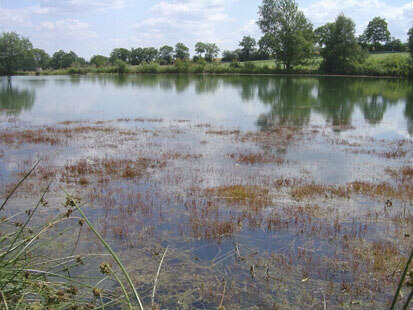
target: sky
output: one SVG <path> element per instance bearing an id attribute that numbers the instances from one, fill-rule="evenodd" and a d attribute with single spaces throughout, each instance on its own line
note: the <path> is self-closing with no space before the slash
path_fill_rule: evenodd
<path id="1" fill-rule="evenodd" d="M 158 48 L 164 45 L 174 46 L 179 41 L 188 46 L 192 55 L 195 43 L 199 41 L 216 43 L 222 51 L 235 49 L 244 35 L 250 35 L 258 40 L 262 35 L 256 23 L 258 16 L 258 8 L 262 2 L 258 0 L 0 0 L 0 32 L 14 31 L 23 36 L 29 38 L 35 47 L 43 49 L 50 54 L 62 49 L 68 52 L 70 50 L 87 59 L 96 54 L 109 55 L 113 48 L 120 47 L 131 48 L 152 46 Z M 337 15 L 342 13 L 356 22 L 356 34 L 361 34 L 370 20 L 376 16 L 381 16 L 388 22 L 391 35 L 403 41 L 407 40 L 407 32 L 413 22 L 413 0 L 297 0 L 298 5 L 315 27 L 334 21 Z"/>

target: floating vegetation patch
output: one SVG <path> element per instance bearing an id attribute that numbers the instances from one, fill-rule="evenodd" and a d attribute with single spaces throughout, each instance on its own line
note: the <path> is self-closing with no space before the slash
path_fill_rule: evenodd
<path id="1" fill-rule="evenodd" d="M 276 156 L 270 153 L 249 153 L 251 152 L 245 153 L 239 152 L 237 153 L 233 153 L 229 154 L 229 157 L 237 162 L 237 163 L 242 164 L 250 165 L 259 164 L 266 164 L 273 163 L 279 165 L 283 164 L 284 163 L 284 159 L 278 156 Z"/>
<path id="2" fill-rule="evenodd" d="M 205 190 L 206 196 L 213 199 L 220 199 L 225 201 L 235 206 L 246 206 L 251 207 L 255 209 L 259 209 L 267 205 L 271 202 L 268 189 L 257 186 L 243 185 L 232 185 L 230 186 L 221 186 L 213 188 L 209 188 Z"/>
<path id="3" fill-rule="evenodd" d="M 92 159 L 86 159 L 80 160 L 73 164 L 65 165 L 61 178 L 65 182 L 69 183 L 74 180 L 78 179 L 79 182 L 87 183 L 87 177 L 96 177 L 100 178 L 107 177 L 111 179 L 123 178 L 130 179 L 137 179 L 143 176 L 146 171 L 149 167 L 153 168 L 161 165 L 161 162 L 152 160 L 148 158 L 139 158 L 134 160 L 130 159 L 108 158 L 96 158 Z"/>
<path id="4" fill-rule="evenodd" d="M 313 183 L 304 185 L 300 185 L 292 189 L 291 194 L 293 198 L 301 200 L 302 199 L 320 196 L 327 198 L 331 197 L 350 198 L 350 196 L 355 194 L 367 196 L 373 198 L 381 199 L 385 198 L 394 199 L 409 200 L 413 199 L 413 193 L 410 186 L 406 185 L 399 185 L 395 187 L 392 186 L 387 183 L 381 183 L 377 184 L 360 181 L 356 181 L 349 183 L 345 186 L 334 186 L 317 184 Z"/>
<path id="5" fill-rule="evenodd" d="M 205 132 L 207 133 L 206 134 L 212 135 L 223 136 L 232 135 L 236 135 L 240 134 L 240 130 L 209 130 Z"/>

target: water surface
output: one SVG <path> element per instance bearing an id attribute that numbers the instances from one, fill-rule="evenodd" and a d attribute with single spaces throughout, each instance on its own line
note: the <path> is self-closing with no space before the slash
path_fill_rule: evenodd
<path id="1" fill-rule="evenodd" d="M 289 77 L 247 76 L 175 76 L 146 75 L 142 76 L 62 76 L 40 77 L 13 77 L 11 87 L 3 77 L 0 90 L 0 106 L 3 115 L 17 115 L 24 120 L 40 123 L 47 123 L 72 119 L 95 120 L 138 117 L 161 118 L 168 120 L 187 119 L 247 129 L 262 129 L 275 124 L 281 125 L 302 126 L 314 124 L 325 124 L 353 126 L 364 135 L 381 137 L 402 136 L 409 137 L 413 132 L 413 87 L 410 81 L 403 79 L 352 78 L 342 77 Z"/>
<path id="2" fill-rule="evenodd" d="M 400 267 L 412 241 L 413 229 L 412 189 L 413 127 L 413 85 L 409 80 L 335 77 L 211 76 L 136 75 L 130 76 L 85 76 L 13 77 L 11 85 L 3 78 L 0 87 L 0 187 L 2 196 L 39 158 L 43 159 L 36 172 L 5 211 L 8 216 L 33 202 L 51 176 L 56 178 L 48 197 L 50 207 L 41 209 L 39 222 L 61 210 L 65 200 L 62 187 L 86 203 L 85 212 L 119 254 L 131 272 L 145 303 L 150 304 L 150 291 L 161 253 L 169 246 L 160 279 L 157 301 L 163 308 L 215 309 L 222 303 L 227 308 L 286 308 L 320 307 L 324 295 L 330 308 L 385 308 L 397 284 Z M 89 253 L 101 248 L 91 235 L 85 232 L 78 251 Z M 72 249 L 77 234 L 70 235 L 60 242 Z M 92 262 L 81 272 L 94 275 L 99 272 Z"/>

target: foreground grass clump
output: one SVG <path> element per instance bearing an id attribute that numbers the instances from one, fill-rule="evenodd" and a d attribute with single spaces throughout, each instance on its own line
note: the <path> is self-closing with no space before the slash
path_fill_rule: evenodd
<path id="1" fill-rule="evenodd" d="M 34 208 L 26 210 L 22 221 L 16 220 L 20 214 L 1 218 L 0 227 L 0 308 L 11 309 L 27 308 L 32 309 L 88 309 L 125 306 L 131 310 L 135 307 L 121 279 L 113 269 L 111 263 L 103 262 L 100 266 L 100 271 L 104 276 L 100 278 L 93 278 L 85 276 L 71 276 L 85 263 L 85 258 L 81 255 L 74 255 L 76 250 L 83 225 L 87 224 L 110 254 L 112 258 L 120 268 L 130 287 L 139 309 L 144 309 L 129 275 L 117 256 L 87 218 L 76 201 L 67 194 L 65 206 L 66 211 L 55 218 L 40 225 L 32 224 L 33 217 L 39 209 L 47 205 L 46 196 L 53 180 L 52 178 Z M 69 256 L 54 257 L 44 254 L 53 249 L 55 240 L 62 236 L 66 230 L 58 230 L 59 223 L 77 221 L 80 227 L 79 236 Z M 112 277 L 121 287 L 123 294 L 123 298 L 109 293 L 104 293 L 99 284 Z M 17 189 L 29 176 L 40 162 L 38 162 L 11 191 L 0 206 L 0 212 L 4 211 L 6 205 Z M 73 212 L 80 212 L 81 217 L 74 217 Z M 94 285 L 89 282 L 96 281 Z"/>

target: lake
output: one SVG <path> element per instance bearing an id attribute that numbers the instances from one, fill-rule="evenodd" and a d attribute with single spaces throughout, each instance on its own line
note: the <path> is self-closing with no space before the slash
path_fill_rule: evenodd
<path id="1" fill-rule="evenodd" d="M 13 77 L 10 85 L 4 77 L 0 85 L 0 191 L 3 198 L 23 175 L 40 160 L 38 167 L 16 192 L 1 216 L 24 220 L 24 209 L 36 203 L 50 180 L 54 180 L 47 194 L 48 204 L 39 209 L 33 225 L 39 225 L 69 211 L 64 190 L 68 191 L 83 207 L 86 214 L 125 263 L 145 305 L 151 305 L 152 286 L 162 254 L 168 248 L 159 276 L 155 305 L 160 308 L 205 309 L 246 309 L 321 308 L 324 302 L 331 308 L 387 309 L 397 286 L 401 270 L 412 245 L 413 225 L 413 82 L 404 79 L 329 77 L 266 76 L 100 75 L 96 76 L 43 76 Z M 110 279 L 100 282 L 93 280 L 99 273 L 99 264 L 107 258 L 96 254 L 106 252 L 93 234 L 77 224 L 78 214 L 70 210 L 66 221 L 51 229 L 50 237 L 62 232 L 62 236 L 55 238 L 56 245 L 44 250 L 49 257 L 83 255 L 85 263 L 76 267 L 75 274 L 90 277 L 89 283 L 107 289 L 109 298 L 118 292 L 119 286 Z"/>

